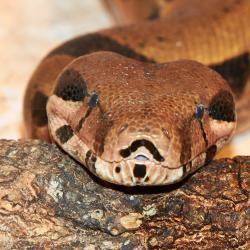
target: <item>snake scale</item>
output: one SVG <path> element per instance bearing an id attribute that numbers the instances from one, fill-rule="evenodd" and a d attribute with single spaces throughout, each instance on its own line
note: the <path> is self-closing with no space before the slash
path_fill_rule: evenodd
<path id="1" fill-rule="evenodd" d="M 176 7 L 161 17 L 151 16 L 147 19 L 130 25 L 116 27 L 77 37 L 64 43 L 53 50 L 43 59 L 33 74 L 27 87 L 24 103 L 24 117 L 27 136 L 55 142 L 74 158 L 83 164 L 95 175 L 109 182 L 127 186 L 144 185 L 165 185 L 180 181 L 195 170 L 211 161 L 216 153 L 232 136 L 238 119 L 237 132 L 243 131 L 249 127 L 250 89 L 249 77 L 250 11 L 250 1 L 246 0 L 209 1 L 187 0 L 175 0 Z"/>

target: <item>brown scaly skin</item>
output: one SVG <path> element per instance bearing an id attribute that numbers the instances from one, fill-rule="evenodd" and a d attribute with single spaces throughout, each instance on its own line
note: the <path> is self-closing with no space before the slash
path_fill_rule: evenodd
<path id="1" fill-rule="evenodd" d="M 195 23 L 197 19 L 199 22 L 194 25 L 200 29 L 199 26 L 208 28 L 203 30 L 197 35 L 198 31 L 191 28 L 195 36 L 189 35 L 190 29 L 181 32 L 182 36 L 178 34 L 176 36 L 166 35 L 167 43 L 171 36 L 173 39 L 171 48 L 168 47 L 167 51 L 175 52 L 177 57 L 174 59 L 179 59 L 178 51 L 181 48 L 175 48 L 174 42 L 183 41 L 177 45 L 182 45 L 186 51 L 184 54 L 184 58 L 194 59 L 211 66 L 215 64 L 222 66 L 222 70 L 218 71 L 228 80 L 233 83 L 233 90 L 236 94 L 237 100 L 237 133 L 244 131 L 249 128 L 249 117 L 250 101 L 249 97 L 250 93 L 250 85 L 248 77 L 249 73 L 249 29 L 247 24 L 249 20 L 247 13 L 249 10 L 249 1 L 227 0 L 228 1 L 213 0 L 206 1 L 194 0 L 174 0 L 170 1 L 158 0 L 135 1 L 131 0 L 103 0 L 105 6 L 110 12 L 117 23 L 122 24 L 130 24 L 141 21 L 145 19 L 154 20 L 158 18 L 167 17 L 171 19 L 178 19 L 191 15 L 191 18 Z M 237 54 L 242 56 L 245 52 L 245 58 L 240 63 L 238 61 L 229 65 L 225 65 L 225 59 L 230 61 Z M 245 45 L 242 50 L 236 47 L 238 43 L 243 41 Z M 217 58 L 214 63 L 210 63 L 215 55 L 220 55 L 220 58 Z M 194 55 L 189 55 L 195 49 L 201 50 Z M 166 27 L 166 31 L 176 29 L 175 25 L 172 27 Z M 230 70 L 235 75 L 236 79 L 229 74 Z M 242 52 L 233 53 L 234 49 L 238 49 Z M 183 20 L 183 31 L 187 26 Z M 217 24 L 225 24 L 223 28 Z M 197 55 L 203 57 L 205 58 L 197 58 Z M 225 44 L 231 47 L 224 47 Z M 188 42 L 192 43 L 189 46 Z M 211 58 L 206 59 L 207 56 Z M 235 55 L 230 55 L 232 53 Z"/>
<path id="2" fill-rule="evenodd" d="M 224 3 L 214 0 L 209 5 L 201 4 L 197 1 L 188 1 L 187 13 L 181 11 L 187 7 L 184 2 L 163 18 L 153 21 L 147 21 L 125 27 L 106 30 L 76 38 L 54 49 L 40 64 L 30 80 L 25 97 L 24 108 L 24 116 L 28 137 L 50 140 L 47 126 L 46 103 L 50 95 L 47 107 L 51 133 L 55 141 L 70 154 L 89 168 L 96 175 L 111 182 L 126 185 L 156 185 L 169 184 L 180 180 L 211 159 L 219 148 L 230 138 L 235 126 L 234 104 L 230 88 L 220 76 L 208 68 L 191 61 L 183 61 L 160 65 L 148 63 L 160 63 L 183 59 L 193 59 L 201 62 L 220 72 L 229 82 L 237 99 L 238 115 L 240 122 L 250 104 L 247 97 L 250 91 L 248 79 L 248 47 L 250 36 L 249 21 L 250 1 L 229 1 Z M 101 52 L 88 55 L 92 52 L 104 50 L 112 51 L 137 60 L 131 60 L 113 53 Z M 247 121 L 244 120 L 239 130 L 248 126 Z M 198 110 L 202 106 L 203 111 Z"/>

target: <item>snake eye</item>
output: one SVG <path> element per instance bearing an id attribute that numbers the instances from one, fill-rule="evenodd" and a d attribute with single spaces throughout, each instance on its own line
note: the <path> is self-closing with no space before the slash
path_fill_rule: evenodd
<path id="1" fill-rule="evenodd" d="M 195 117 L 197 120 L 201 120 L 203 117 L 205 109 L 203 104 L 198 104 L 196 107 L 195 113 Z"/>
<path id="2" fill-rule="evenodd" d="M 95 91 L 91 94 L 90 98 L 89 103 L 88 102 L 89 107 L 93 108 L 96 107 L 99 100 L 99 98 L 96 92 Z"/>

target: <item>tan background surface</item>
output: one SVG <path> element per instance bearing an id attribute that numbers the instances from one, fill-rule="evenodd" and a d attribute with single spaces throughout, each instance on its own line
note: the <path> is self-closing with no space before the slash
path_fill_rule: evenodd
<path id="1" fill-rule="evenodd" d="M 0 0 L 0 66 L 1 70 L 0 79 L 0 138 L 10 138 L 15 139 L 21 137 L 22 113 L 22 100 L 26 84 L 33 70 L 41 58 L 53 47 L 59 43 L 74 36 L 107 27 L 111 26 L 111 21 L 98 0 L 51 0 L 53 1 L 45 0 Z M 241 135 L 233 140 L 233 146 L 230 147 L 230 155 L 241 154 L 250 154 L 250 132 Z"/>

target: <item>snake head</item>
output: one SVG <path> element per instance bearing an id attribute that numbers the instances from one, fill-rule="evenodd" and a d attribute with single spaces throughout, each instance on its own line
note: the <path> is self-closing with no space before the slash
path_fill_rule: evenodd
<path id="1" fill-rule="evenodd" d="M 111 52 L 99 52 L 80 57 L 67 66 L 58 77 L 53 95 L 48 99 L 47 110 L 50 133 L 56 143 L 100 178 L 113 183 L 130 186 L 139 185 L 163 185 L 178 182 L 201 166 L 209 162 L 215 154 L 230 138 L 235 128 L 235 108 L 234 99 L 230 89 L 225 81 L 219 74 L 197 62 L 185 60 L 162 64 L 143 63 Z"/>

